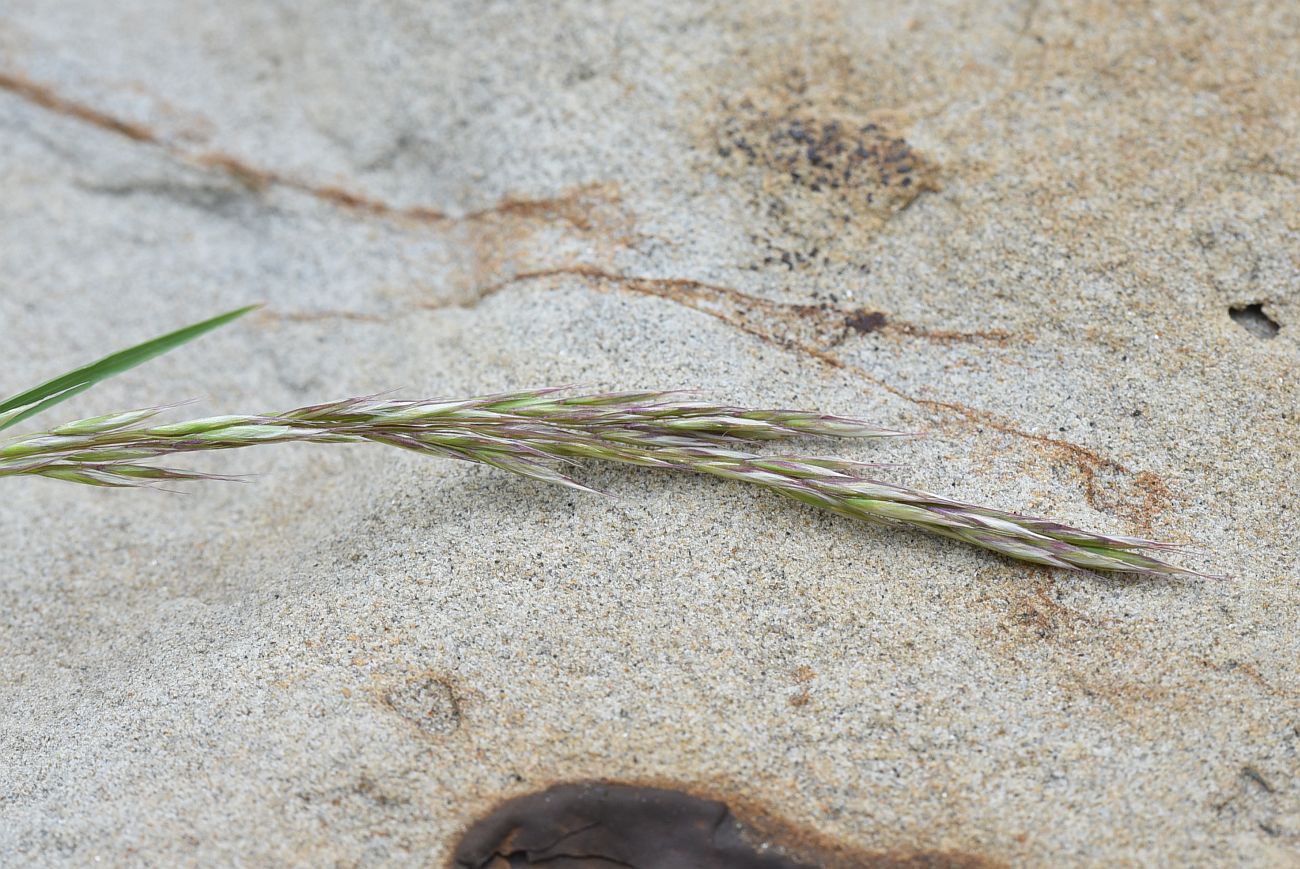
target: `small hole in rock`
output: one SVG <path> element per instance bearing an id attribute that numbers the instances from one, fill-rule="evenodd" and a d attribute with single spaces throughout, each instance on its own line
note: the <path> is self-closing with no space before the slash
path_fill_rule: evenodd
<path id="1" fill-rule="evenodd" d="M 1276 336 L 1281 326 L 1264 312 L 1261 304 L 1256 303 L 1245 305 L 1229 307 L 1230 318 L 1251 334 L 1261 338 L 1270 339 Z"/>

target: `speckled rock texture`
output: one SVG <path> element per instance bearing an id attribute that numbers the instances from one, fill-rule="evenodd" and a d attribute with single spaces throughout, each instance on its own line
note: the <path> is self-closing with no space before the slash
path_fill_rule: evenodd
<path id="1" fill-rule="evenodd" d="M 864 852 L 979 865 L 1298 865 L 1300 852 L 1300 6 L 1292 2 L 624 2 L 3 0 L 0 16 L 0 392 L 9 394 L 105 352 L 243 303 L 265 301 L 262 312 L 59 407 L 55 419 L 194 398 L 192 414 L 276 409 L 358 394 L 459 395 L 565 382 L 598 388 L 697 387 L 716 400 L 822 409 L 930 434 L 918 442 L 807 447 L 904 465 L 893 478 L 964 499 L 1044 514 L 1088 528 L 1196 543 L 1184 564 L 1231 578 L 1140 581 L 1035 569 L 942 540 L 852 523 L 733 483 L 607 467 L 580 471 L 607 499 L 376 447 L 290 446 L 201 457 L 200 467 L 252 479 L 191 487 L 187 494 L 93 490 L 48 480 L 3 480 L 0 520 L 0 865 L 446 865 L 462 831 L 503 801 L 568 781 L 596 779 L 680 788 L 819 843 L 827 866 Z"/>

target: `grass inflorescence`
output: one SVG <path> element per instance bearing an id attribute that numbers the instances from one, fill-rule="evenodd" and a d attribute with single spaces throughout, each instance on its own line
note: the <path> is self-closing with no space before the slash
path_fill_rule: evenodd
<path id="1" fill-rule="evenodd" d="M 1149 553 L 1174 547 L 1143 539 L 1097 534 L 1047 520 L 969 504 L 871 478 L 872 465 L 832 458 L 761 455 L 756 444 L 804 436 L 876 438 L 901 435 L 857 420 L 805 411 L 742 408 L 702 402 L 676 392 L 573 393 L 550 388 L 456 400 L 388 400 L 355 398 L 276 413 L 208 418 L 154 425 L 155 410 L 139 410 L 77 421 L 0 444 L 0 476 L 36 475 L 100 486 L 143 486 L 168 481 L 213 479 L 217 476 L 158 463 L 173 455 L 284 442 L 374 442 L 436 456 L 480 463 L 542 481 L 587 490 L 572 474 L 574 460 L 594 459 L 668 470 L 690 471 L 761 486 L 795 500 L 853 518 L 924 530 L 1026 561 L 1063 568 L 1155 574 L 1195 573 L 1162 561 Z"/>
<path id="2" fill-rule="evenodd" d="M 50 430 L 0 441 L 0 476 L 40 476 L 96 486 L 129 487 L 230 478 L 168 465 L 168 456 L 284 442 L 348 443 L 370 442 L 487 465 L 542 481 L 590 491 L 571 474 L 576 460 L 593 459 L 667 470 L 688 471 L 758 485 L 790 498 L 852 518 L 924 530 L 1025 561 L 1062 568 L 1154 574 L 1200 574 L 1162 561 L 1150 553 L 1179 548 L 1138 538 L 1097 534 L 1047 520 L 975 505 L 873 479 L 868 473 L 879 466 L 833 458 L 763 455 L 754 451 L 759 443 L 803 436 L 877 438 L 902 435 L 861 421 L 806 411 L 754 409 L 702 402 L 679 392 L 652 391 L 574 394 L 571 390 L 549 388 L 452 400 L 391 400 L 355 398 L 275 413 L 217 417 L 157 424 L 158 408 L 128 411 L 66 423 Z M 226 313 L 122 350 L 0 402 L 0 430 L 10 427 L 113 376 L 245 315 L 252 306 Z"/>

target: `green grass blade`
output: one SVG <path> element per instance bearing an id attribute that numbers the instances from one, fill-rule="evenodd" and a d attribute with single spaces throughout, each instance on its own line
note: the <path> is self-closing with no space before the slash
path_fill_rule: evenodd
<path id="1" fill-rule="evenodd" d="M 165 353 L 210 331 L 229 323 L 259 306 L 251 305 L 234 310 L 183 328 L 110 355 L 90 364 L 66 373 L 0 403 L 0 430 L 7 428 L 75 395 L 102 381 Z"/>

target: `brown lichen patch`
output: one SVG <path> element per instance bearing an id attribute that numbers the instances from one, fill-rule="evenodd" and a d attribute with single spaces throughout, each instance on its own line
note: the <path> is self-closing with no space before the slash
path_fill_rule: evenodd
<path id="1" fill-rule="evenodd" d="M 783 196 L 794 188 L 812 194 L 826 194 L 823 206 L 846 224 L 860 221 L 867 215 L 887 215 L 909 205 L 923 189 L 932 184 L 924 163 L 905 140 L 873 122 L 858 124 L 836 119 L 821 119 L 810 114 L 811 108 L 795 103 L 771 114 L 748 99 L 743 99 L 735 106 L 722 105 L 728 113 L 719 130 L 718 154 L 724 158 L 734 157 L 742 164 L 762 170 L 777 180 Z"/>
<path id="2" fill-rule="evenodd" d="M 909 206 L 922 192 L 939 190 L 936 167 L 920 155 L 882 115 L 858 114 L 813 94 L 803 77 L 792 74 L 738 97 L 723 97 L 713 111 L 715 124 L 705 135 L 704 146 L 713 157 L 706 169 L 734 182 L 733 192 L 757 220 L 751 237 L 762 251 L 762 264 L 793 269 L 844 262 L 896 214 Z"/>
<path id="3" fill-rule="evenodd" d="M 639 869 L 669 869 L 688 865 L 705 869 L 788 869 L 849 867 L 969 869 L 999 865 L 978 855 L 922 848 L 911 851 L 867 852 L 802 831 L 767 816 L 763 820 L 739 819 L 725 802 L 667 787 L 601 782 L 576 782 L 557 785 L 503 802 L 464 832 L 449 864 L 455 869 L 521 869 L 525 867 L 562 866 L 572 869 L 624 866 Z"/>

